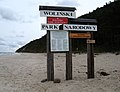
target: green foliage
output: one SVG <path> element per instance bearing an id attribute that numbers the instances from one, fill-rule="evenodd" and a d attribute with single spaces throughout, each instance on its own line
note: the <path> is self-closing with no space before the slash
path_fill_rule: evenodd
<path id="1" fill-rule="evenodd" d="M 24 46 L 18 49 L 16 52 L 23 52 L 34 53 L 38 53 L 42 52 L 40 53 L 46 52 L 46 35 L 44 36 L 40 39 L 39 39 L 32 41 Z"/>
<path id="2" fill-rule="evenodd" d="M 98 32 L 94 33 L 94 38 L 96 41 L 95 47 L 95 51 L 100 52 L 109 52 L 120 51 L 120 25 L 120 0 L 115 0 L 114 2 L 110 2 L 109 4 L 104 5 L 104 7 L 98 8 L 92 12 L 79 17 L 80 18 L 90 18 L 97 19 L 98 23 Z"/>

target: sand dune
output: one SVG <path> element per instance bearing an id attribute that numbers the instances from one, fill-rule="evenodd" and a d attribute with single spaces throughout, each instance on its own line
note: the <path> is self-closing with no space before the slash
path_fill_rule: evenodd
<path id="1" fill-rule="evenodd" d="M 41 83 L 41 80 L 46 79 L 47 73 L 47 67 L 46 61 L 47 63 L 47 58 L 46 53 L 35 54 L 21 53 L 19 54 L 12 55 L 6 56 L 0 56 L 0 92 L 120 92 L 120 55 L 117 55 L 109 53 L 100 54 L 95 56 L 95 78 L 93 79 L 87 79 L 87 73 L 86 75 L 87 69 L 86 54 L 73 54 L 73 80 L 66 81 L 65 78 L 65 54 L 55 54 L 55 61 L 54 59 L 55 66 L 55 78 L 58 78 L 62 81 L 59 83 L 53 83 L 52 81 Z M 111 75 L 105 76 L 101 75 L 101 72 L 105 72 L 109 74 Z"/>

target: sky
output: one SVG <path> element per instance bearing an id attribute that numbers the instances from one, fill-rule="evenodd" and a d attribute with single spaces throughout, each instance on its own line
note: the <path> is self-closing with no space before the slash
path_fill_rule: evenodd
<path id="1" fill-rule="evenodd" d="M 107 3 L 108 3 L 111 1 L 113 2 L 114 0 L 0 0 L 0 52 L 14 52 L 19 48 L 23 46 L 33 40 L 41 38 L 42 36 L 46 34 L 46 32 L 45 30 L 41 30 L 41 23 L 46 23 L 46 18 L 44 17 L 40 17 L 39 5 L 43 5 L 48 6 L 46 5 L 53 6 L 61 6 L 72 7 L 76 7 L 76 17 L 80 16 L 93 11 L 94 10 L 98 7 L 101 7 Z"/>

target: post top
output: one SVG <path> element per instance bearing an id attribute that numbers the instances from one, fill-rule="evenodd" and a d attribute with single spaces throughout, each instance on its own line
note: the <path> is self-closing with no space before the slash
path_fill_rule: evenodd
<path id="1" fill-rule="evenodd" d="M 97 20 L 95 19 L 91 19 L 79 18 L 69 18 L 69 23 L 72 24 L 81 24 L 79 23 L 88 24 L 97 24 Z"/>
<path id="2" fill-rule="evenodd" d="M 61 11 L 75 11 L 77 9 L 74 7 L 67 7 L 55 6 L 41 6 L 40 4 L 39 9 L 40 10 L 48 10 Z"/>

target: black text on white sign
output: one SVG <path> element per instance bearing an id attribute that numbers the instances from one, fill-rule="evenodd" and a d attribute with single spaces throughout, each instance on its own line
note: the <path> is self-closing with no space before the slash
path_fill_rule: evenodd
<path id="1" fill-rule="evenodd" d="M 80 31 L 97 31 L 97 25 L 82 25 L 68 24 L 64 24 L 63 26 L 63 30 L 67 30 Z"/>
<path id="2" fill-rule="evenodd" d="M 67 11 L 55 11 L 45 10 L 41 10 L 40 12 L 40 16 L 43 17 L 49 16 L 52 17 L 62 17 L 75 18 L 76 17 L 76 13 L 75 12 Z"/>
<path id="3" fill-rule="evenodd" d="M 41 30 L 59 30 L 59 28 L 60 24 L 41 24 Z"/>

